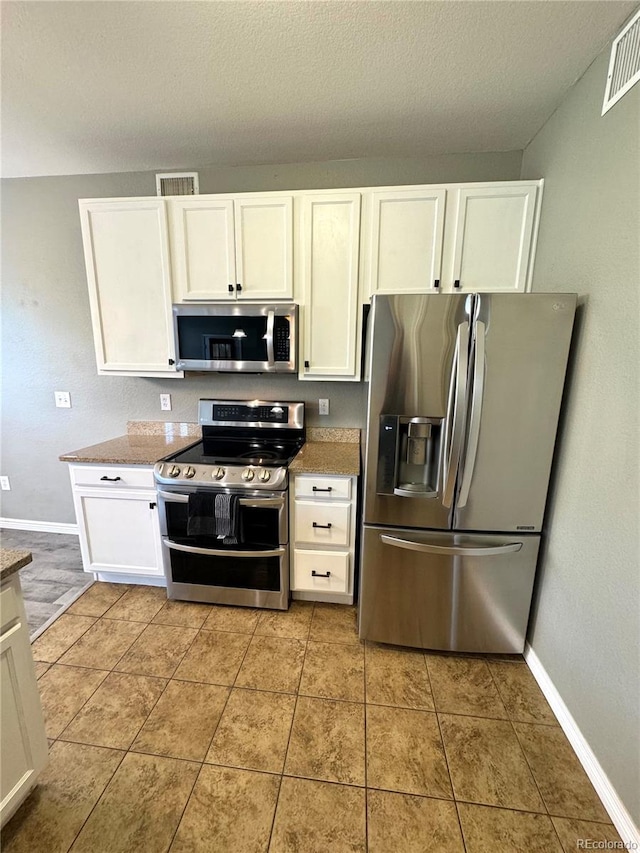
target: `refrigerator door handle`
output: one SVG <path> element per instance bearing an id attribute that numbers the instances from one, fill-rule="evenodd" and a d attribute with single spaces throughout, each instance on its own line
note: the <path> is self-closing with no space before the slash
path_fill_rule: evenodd
<path id="1" fill-rule="evenodd" d="M 457 505 L 460 509 L 467 504 L 477 453 L 479 438 L 484 388 L 485 366 L 485 323 L 477 319 L 475 326 L 474 356 L 473 365 L 473 379 L 469 428 L 466 453 L 463 465 L 462 479 Z"/>
<path id="2" fill-rule="evenodd" d="M 451 376 L 445 428 L 444 447 L 444 467 L 443 476 L 444 482 L 442 502 L 444 507 L 452 507 L 457 472 L 463 445 L 463 435 L 466 417 L 466 406 L 468 371 L 469 323 L 465 322 L 458 326 L 457 337 Z"/>
<path id="3" fill-rule="evenodd" d="M 514 542 L 503 545 L 495 546 L 441 546 L 380 534 L 380 540 L 385 544 L 400 548 L 431 554 L 447 556 L 478 557 L 499 555 L 518 552 L 523 548 L 523 542 Z"/>

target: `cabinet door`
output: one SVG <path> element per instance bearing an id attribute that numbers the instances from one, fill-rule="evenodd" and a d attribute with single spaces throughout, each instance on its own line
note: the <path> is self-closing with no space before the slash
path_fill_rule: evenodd
<path id="1" fill-rule="evenodd" d="M 444 189 L 426 187 L 418 190 L 404 190 L 373 192 L 372 197 L 371 250 L 369 268 L 369 293 L 420 293 L 437 292 L 441 275 L 441 266 L 446 193 Z"/>
<path id="2" fill-rule="evenodd" d="M 233 200 L 213 198 L 168 201 L 171 235 L 172 262 L 174 277 L 174 295 L 177 302 L 204 299 L 235 299 L 236 277 Z"/>
<path id="3" fill-rule="evenodd" d="M 96 490 L 83 490 L 77 489 L 74 494 L 84 569 L 88 572 L 113 572 L 151 576 L 163 575 L 160 546 L 160 534 L 154 492 L 103 492 Z"/>
<path id="4" fill-rule="evenodd" d="M 358 321 L 358 274 L 360 211 L 360 193 L 309 195 L 303 199 L 303 274 L 304 312 L 302 351 L 304 366 L 302 378 L 312 378 L 316 376 L 355 376 Z"/>
<path id="5" fill-rule="evenodd" d="M 291 299 L 293 291 L 293 200 L 291 196 L 266 196 L 235 200 L 236 276 L 238 287 L 238 299 Z"/>
<path id="6" fill-rule="evenodd" d="M 536 186 L 496 186 L 477 188 L 463 188 L 459 190 L 454 243 L 454 265 L 453 272 L 454 288 L 466 291 L 525 291 L 535 218 Z"/>
<path id="7" fill-rule="evenodd" d="M 12 815 L 35 783 L 40 772 L 46 764 L 48 750 L 42 713 L 29 642 L 28 630 L 23 605 L 18 620 L 2 634 L 0 641 L 1 742 L 0 751 L 2 758 L 0 765 L 0 820 L 3 825 Z"/>
<path id="8" fill-rule="evenodd" d="M 80 212 L 98 373 L 127 373 L 131 375 L 176 375 L 171 308 L 171 294 L 166 213 L 163 199 L 146 199 L 112 202 L 80 202 Z"/>

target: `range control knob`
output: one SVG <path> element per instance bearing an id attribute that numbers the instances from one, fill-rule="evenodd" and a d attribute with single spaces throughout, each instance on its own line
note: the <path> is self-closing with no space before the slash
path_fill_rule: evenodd
<path id="1" fill-rule="evenodd" d="M 180 473 L 180 469 L 179 466 L 174 465 L 169 469 L 168 474 L 170 477 L 174 478 L 178 477 Z"/>
<path id="2" fill-rule="evenodd" d="M 243 471 L 241 476 L 243 480 L 249 482 L 253 480 L 254 478 L 254 471 L 250 468 L 248 468 Z"/>
<path id="3" fill-rule="evenodd" d="M 212 471 L 212 477 L 216 480 L 221 480 L 225 475 L 225 469 L 221 467 L 218 467 Z"/>
<path id="4" fill-rule="evenodd" d="M 185 477 L 190 479 L 194 477 L 196 472 L 195 468 L 191 467 L 193 466 L 189 466 L 184 470 L 184 475 Z"/>
<path id="5" fill-rule="evenodd" d="M 271 472 L 267 469 L 261 469 L 258 474 L 258 478 L 260 481 L 265 483 L 269 481 L 271 477 Z"/>

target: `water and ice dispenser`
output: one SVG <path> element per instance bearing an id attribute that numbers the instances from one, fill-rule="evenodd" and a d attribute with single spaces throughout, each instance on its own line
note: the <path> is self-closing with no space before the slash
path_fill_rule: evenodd
<path id="1" fill-rule="evenodd" d="M 440 485 L 440 454 L 443 419 L 417 416 L 411 417 L 392 415 L 381 415 L 380 422 L 379 455 L 378 460 L 377 493 L 410 497 L 434 498 L 438 496 Z"/>

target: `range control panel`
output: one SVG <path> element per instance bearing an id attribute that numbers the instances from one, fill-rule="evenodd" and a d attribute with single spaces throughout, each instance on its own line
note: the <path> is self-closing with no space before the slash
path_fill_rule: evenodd
<path id="1" fill-rule="evenodd" d="M 259 406 L 235 405 L 221 405 L 213 404 L 212 409 L 212 419 L 221 423 L 236 422 L 250 423 L 257 421 L 271 423 L 288 423 L 288 407 L 279 405 L 263 405 Z"/>
<path id="2" fill-rule="evenodd" d="M 304 402 L 285 402 L 261 400 L 233 400 L 201 399 L 199 403 L 198 414 L 199 423 L 204 426 L 231 426 L 263 428 L 285 428 L 289 430 L 304 430 Z"/>

